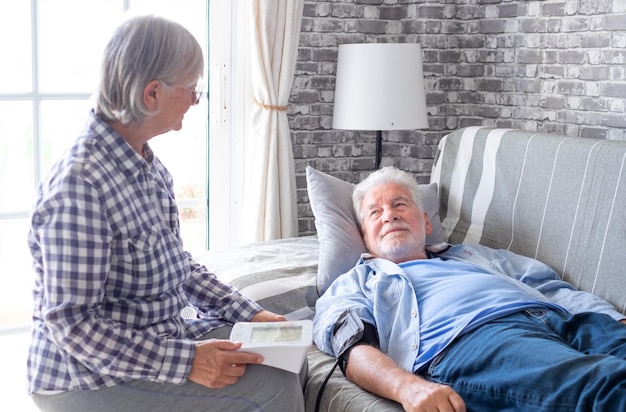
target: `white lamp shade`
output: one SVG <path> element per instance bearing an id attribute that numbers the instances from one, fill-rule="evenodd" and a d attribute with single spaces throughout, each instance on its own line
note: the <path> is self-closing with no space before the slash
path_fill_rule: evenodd
<path id="1" fill-rule="evenodd" d="M 364 44 L 344 44 L 339 46 L 338 53 L 333 120 L 333 128 L 355 130 L 401 130 L 427 128 L 428 124 L 420 44 L 414 43 L 368 43 Z"/>

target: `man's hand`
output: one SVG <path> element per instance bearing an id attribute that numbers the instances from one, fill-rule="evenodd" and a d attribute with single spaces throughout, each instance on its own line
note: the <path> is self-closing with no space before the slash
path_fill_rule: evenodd
<path id="1" fill-rule="evenodd" d="M 427 381 L 419 376 L 413 374 L 409 374 L 401 385 L 399 393 L 399 400 L 405 411 L 448 411 L 452 412 L 461 411 L 465 411 L 465 404 L 461 397 L 452 388 L 448 386 Z"/>
<path id="2" fill-rule="evenodd" d="M 405 411 L 414 412 L 432 411 L 451 412 L 465 412 L 466 408 L 463 399 L 451 387 L 430 382 L 401 368 L 390 358 L 378 349 L 368 345 L 359 345 L 351 350 L 347 367 L 347 375 L 348 379 L 368 391 L 383 397 L 394 400 L 402 405 Z"/>
<path id="3" fill-rule="evenodd" d="M 262 310 L 256 314 L 252 319 L 253 322 L 274 322 L 285 321 L 287 320 L 283 315 L 279 315 L 269 311 L 266 310 Z"/>
<path id="4" fill-rule="evenodd" d="M 623 319 L 619 322 L 626 324 L 626 319 Z"/>
<path id="5" fill-rule="evenodd" d="M 205 386 L 209 388 L 222 388 L 237 382 L 238 378 L 244 374 L 246 369 L 246 364 L 259 364 L 263 361 L 262 357 L 256 354 L 245 352 L 236 352 L 242 344 L 224 340 L 209 340 L 196 343 L 196 349 L 191 371 L 189 375 L 189 379 L 194 382 Z"/>

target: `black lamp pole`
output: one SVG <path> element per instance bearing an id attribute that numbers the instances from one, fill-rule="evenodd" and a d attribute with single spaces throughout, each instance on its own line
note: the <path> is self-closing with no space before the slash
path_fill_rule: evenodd
<path id="1" fill-rule="evenodd" d="M 382 132 L 383 131 L 379 130 L 376 133 L 376 152 L 375 169 L 379 169 L 380 168 L 382 153 Z"/>

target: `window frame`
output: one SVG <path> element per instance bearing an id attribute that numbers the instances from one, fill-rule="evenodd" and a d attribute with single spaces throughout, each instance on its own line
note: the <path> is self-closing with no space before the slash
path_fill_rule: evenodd
<path id="1" fill-rule="evenodd" d="M 210 5 L 209 20 L 209 62 L 210 66 L 209 77 L 210 108 L 209 113 L 209 189 L 208 193 L 209 211 L 209 249 L 214 250 L 234 247 L 241 244 L 240 227 L 242 212 L 244 165 L 244 144 L 251 99 L 247 27 L 250 6 L 249 2 L 232 1 L 232 2 L 213 1 Z M 211 43 L 211 37 L 220 39 Z"/>
<path id="2" fill-rule="evenodd" d="M 27 188 L 22 192 L 13 195 L 24 196 L 27 192 L 34 200 L 34 194 L 39 183 L 47 171 L 42 168 L 44 163 L 43 154 L 44 130 L 42 130 L 42 102 L 49 101 L 70 100 L 79 103 L 83 102 L 88 105 L 92 96 L 91 92 L 42 92 L 39 81 L 41 73 L 40 48 L 40 13 L 39 0 L 30 0 L 30 19 L 31 75 L 31 90 L 27 92 L 4 92 L 0 89 L 0 102 L 6 102 L 17 101 L 30 103 L 32 116 L 32 169 L 33 177 L 32 182 L 28 182 Z M 0 222 L 16 222 L 20 219 L 29 219 L 32 209 L 12 209 L 0 210 Z M 22 323 L 20 319 L 13 323 L 9 321 L 0 325 L 0 335 L 23 333 L 30 329 L 30 322 Z M 204 198 L 179 199 L 178 203 L 181 210 L 187 207 L 207 207 L 209 193 L 207 188 Z M 32 265 L 30 261 L 16 265 L 21 270 L 13 276 L 25 277 L 32 273 Z M 0 285 L 7 290 L 15 289 L 13 278 L 5 273 L 0 279 Z M 132 0 L 124 0 L 114 7 L 120 7 L 120 14 L 132 8 Z M 207 10 L 210 16 L 215 5 L 223 2 L 212 1 L 207 3 Z M 206 241 L 208 246 L 209 228 L 209 214 L 206 208 Z M 18 234 L 10 233 L 11 236 L 22 239 L 24 244 L 27 234 Z M 207 151 L 209 150 L 209 129 L 207 126 L 206 145 Z M 206 166 L 207 178 L 206 186 L 210 179 L 208 164 Z M 208 52 L 211 48 L 209 44 L 205 59 L 209 60 Z M 204 106 L 207 111 L 205 115 L 208 119 L 208 106 Z M 26 307 L 30 308 L 32 303 L 28 302 Z M 210 162 L 208 152 L 206 163 Z M 206 25 L 210 24 L 207 17 Z"/>

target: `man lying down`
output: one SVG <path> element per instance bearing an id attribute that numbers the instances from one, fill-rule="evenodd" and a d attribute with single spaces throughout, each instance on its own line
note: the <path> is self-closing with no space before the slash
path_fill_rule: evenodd
<path id="1" fill-rule="evenodd" d="M 392 167 L 385 167 L 374 172 L 353 190 L 353 203 L 367 251 L 353 269 L 336 279 L 317 302 L 314 323 L 314 341 L 321 350 L 338 358 L 340 367 L 348 379 L 368 391 L 400 403 L 406 411 L 454 411 L 477 410 L 542 411 L 609 411 L 626 410 L 626 318 L 607 302 L 589 293 L 578 291 L 544 263 L 503 250 L 496 250 L 480 245 L 449 245 L 437 251 L 425 249 L 425 238 L 433 228 L 419 198 L 418 185 L 411 175 Z"/>

